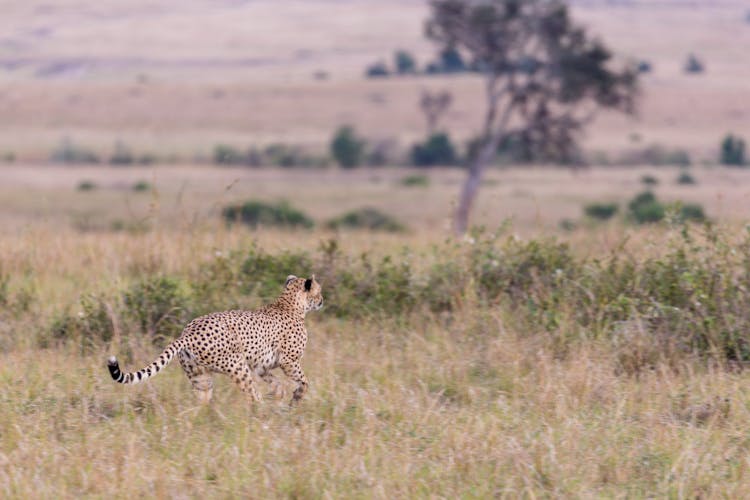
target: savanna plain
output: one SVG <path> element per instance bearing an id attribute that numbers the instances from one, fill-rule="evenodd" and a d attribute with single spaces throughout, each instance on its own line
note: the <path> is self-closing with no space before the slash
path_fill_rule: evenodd
<path id="1" fill-rule="evenodd" d="M 406 143 L 424 133 L 416 102 L 421 88 L 450 88 L 456 101 L 445 121 L 463 139 L 475 131 L 481 84 L 474 76 L 364 80 L 361 67 L 403 46 L 425 60 L 433 51 L 421 35 L 424 3 L 385 1 L 368 11 L 366 2 L 186 2 L 177 10 L 171 2 L 70 2 L 0 2 L 9 36 L 0 47 L 0 104 L 7 118 L 0 126 L 0 406 L 0 497 L 7 498 L 633 498 L 743 498 L 750 489 L 750 339 L 750 170 L 715 165 L 719 138 L 729 130 L 747 134 L 748 70 L 734 52 L 748 36 L 739 2 L 625 2 L 616 15 L 598 2 L 576 2 L 573 11 L 623 54 L 652 59 L 656 70 L 645 78 L 641 114 L 633 120 L 603 115 L 585 138 L 585 148 L 616 154 L 653 143 L 690 152 L 693 166 L 598 166 L 576 170 L 524 166 L 489 169 L 473 214 L 474 229 L 466 238 L 454 239 L 449 222 L 464 174 L 461 169 L 223 167 L 204 164 L 217 142 L 242 146 L 288 141 L 322 151 L 340 123 L 354 123 L 369 137 L 395 136 Z M 144 384 L 124 387 L 111 381 L 105 359 L 114 353 L 129 372 L 147 366 L 192 317 L 212 311 L 256 307 L 276 297 L 288 274 L 313 275 L 322 283 L 326 307 L 307 316 L 309 342 L 302 363 L 311 387 L 300 404 L 290 407 L 291 383 L 283 397 L 250 404 L 228 378 L 216 375 L 213 402 L 201 406 L 176 362 Z M 253 228 L 226 220 L 224 208 L 245 200 L 284 201 L 308 215 L 315 227 L 303 229 Z M 116 142 L 159 159 L 153 166 L 59 165 L 47 160 L 62 140 L 84 146 L 104 157 Z M 403 226 L 391 232 L 330 228 L 327 221 L 366 206 L 396 218 Z M 670 207 L 661 223 L 638 225 L 627 214 L 628 201 L 643 190 L 646 177 L 651 190 Z M 684 53 L 698 46 L 709 64 L 705 75 L 686 78 L 680 70 Z M 617 202 L 620 211 L 605 223 L 583 215 L 584 205 Z M 702 204 L 707 220 L 688 223 L 679 215 L 680 203 Z M 676 182 L 687 171 L 694 183 Z"/>
<path id="2" fill-rule="evenodd" d="M 43 177 L 49 167 L 25 166 L 30 176 L 15 182 L 7 169 L 4 180 L 19 196 L 10 204 L 21 224 L 5 231 L 1 242 L 2 268 L 0 483 L 4 497 L 154 496 L 161 497 L 246 496 L 250 497 L 577 496 L 739 496 L 748 488 L 748 377 L 745 371 L 750 241 L 741 216 L 707 226 L 672 221 L 644 228 L 616 221 L 557 230 L 557 218 L 590 198 L 588 186 L 603 174 L 615 192 L 637 191 L 644 170 L 568 172 L 554 170 L 506 171 L 488 180 L 481 219 L 488 229 L 456 243 L 441 226 L 439 210 L 412 202 L 411 228 L 395 235 L 353 231 L 247 229 L 221 221 L 215 206 L 252 196 L 255 190 L 305 185 L 291 201 L 320 221 L 329 216 L 330 179 L 312 181 L 307 173 L 272 171 L 255 174 L 224 169 L 151 168 L 150 191 L 123 190 L 148 172 L 128 169 L 94 191 L 76 191 L 76 182 L 106 174 L 110 167 L 68 169 Z M 176 363 L 145 384 L 129 387 L 113 384 L 105 367 L 106 356 L 116 353 L 127 370 L 145 367 L 192 316 L 213 310 L 254 307 L 274 296 L 289 273 L 316 273 L 324 288 L 327 307 L 307 316 L 310 338 L 303 364 L 312 385 L 303 403 L 290 409 L 287 396 L 250 406 L 229 380 L 218 376 L 213 404 L 201 407 Z M 387 210 L 414 200 L 429 200 L 449 215 L 456 172 L 431 172 L 428 186 L 403 186 L 400 171 L 351 175 L 345 204 L 364 203 Z M 742 171 L 722 175 L 708 170 L 689 194 L 718 214 L 722 197 L 747 197 Z M 510 222 L 495 216 L 513 191 L 536 201 Z M 657 170 L 666 191 L 677 170 Z M 555 177 L 560 200 L 539 178 Z M 186 179 L 187 187 L 172 182 L 171 174 Z M 216 185 L 200 180 L 210 172 Z"/>

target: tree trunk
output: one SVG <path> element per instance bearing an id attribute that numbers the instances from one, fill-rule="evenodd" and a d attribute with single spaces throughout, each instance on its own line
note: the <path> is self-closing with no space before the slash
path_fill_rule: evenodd
<path id="1" fill-rule="evenodd" d="M 495 155 L 497 147 L 497 141 L 488 139 L 473 159 L 469 165 L 468 174 L 463 186 L 455 216 L 454 225 L 456 236 L 461 237 L 467 232 L 470 212 L 480 186 L 483 170 Z"/>

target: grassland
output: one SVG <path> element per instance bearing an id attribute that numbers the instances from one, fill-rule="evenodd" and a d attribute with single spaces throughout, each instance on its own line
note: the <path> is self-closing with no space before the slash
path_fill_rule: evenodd
<path id="1" fill-rule="evenodd" d="M 335 127 L 350 122 L 371 140 L 392 139 L 403 148 L 425 133 L 417 102 L 423 88 L 451 90 L 455 99 L 444 125 L 461 141 L 475 133 L 481 109 L 481 82 L 473 76 L 364 80 L 363 68 L 401 48 L 412 51 L 423 65 L 435 52 L 422 36 L 425 2 L 396 0 L 221 1 L 171 0 L 23 2 L 0 0 L 0 280 L 0 497 L 5 498 L 603 498 L 742 498 L 750 488 L 750 391 L 748 327 L 750 319 L 749 171 L 714 167 L 719 139 L 729 131 L 750 137 L 746 55 L 750 34 L 744 1 L 574 2 L 573 14 L 612 46 L 620 59 L 649 60 L 655 69 L 644 77 L 640 114 L 635 119 L 601 115 L 587 133 L 585 147 L 611 156 L 657 144 L 690 152 L 695 185 L 678 185 L 676 167 L 594 168 L 574 172 L 547 168 L 508 168 L 488 171 L 472 220 L 488 231 L 458 242 L 451 239 L 450 217 L 464 173 L 459 170 L 218 168 L 204 166 L 217 143 L 243 147 L 281 142 L 323 151 Z M 140 368 L 153 358 L 189 315 L 225 308 L 252 308 L 267 299 L 288 274 L 314 273 L 322 280 L 328 306 L 308 318 L 310 338 L 303 365 L 312 387 L 297 408 L 270 397 L 251 407 L 226 377 L 217 377 L 213 405 L 201 407 L 176 364 L 139 387 L 113 384 L 105 367 L 106 356 L 117 354 L 126 369 Z M 622 216 L 628 200 L 644 189 L 643 176 L 654 176 L 659 199 L 703 204 L 711 224 L 686 226 L 675 220 L 637 228 Z M 220 219 L 223 206 L 247 200 L 288 201 L 317 222 L 313 230 L 229 227 Z M 50 154 L 64 139 L 107 158 L 116 142 L 159 159 L 157 166 L 64 166 L 47 164 Z M 403 234 L 326 230 L 325 221 L 361 207 L 376 207 L 409 227 Z M 583 218 L 583 206 L 592 202 L 618 202 L 620 213 L 602 224 Z M 708 65 L 704 75 L 685 75 L 681 65 L 692 51 Z M 145 300 L 140 307 L 127 299 L 136 292 Z M 403 178 L 426 176 L 410 187 Z M 501 239 L 483 241 L 498 228 Z"/>
<path id="2" fill-rule="evenodd" d="M 287 200 L 321 223 L 352 209 L 371 206 L 393 215 L 412 229 L 408 242 L 442 240 L 450 226 L 450 218 L 464 174 L 460 169 L 437 169 L 426 171 L 391 168 L 363 169 L 347 172 L 332 168 L 319 170 L 257 169 L 181 166 L 135 167 L 66 167 L 23 164 L 0 167 L 0 193 L 4 206 L 0 218 L 6 229 L 44 225 L 94 231 L 110 230 L 113 225 L 130 226 L 151 222 L 177 229 L 188 229 L 216 223 L 222 206 L 234 202 L 254 198 L 266 201 Z M 624 168 L 588 169 L 575 172 L 551 168 L 513 168 L 489 171 L 473 218 L 476 224 L 494 228 L 511 218 L 515 230 L 527 235 L 559 231 L 559 224 L 562 219 L 581 220 L 586 202 L 618 202 L 622 209 L 633 196 L 647 188 L 641 181 L 646 174 L 655 177 L 660 184 L 652 188 L 663 200 L 701 203 L 709 216 L 730 223 L 742 222 L 750 216 L 748 172 L 742 169 L 693 167 L 694 185 L 679 185 L 676 181 L 681 171 L 673 167 L 651 168 Z M 428 186 L 405 187 L 401 181 L 411 174 L 426 175 Z M 84 181 L 93 182 L 95 189 L 81 192 L 77 187 Z M 146 181 L 152 189 L 134 191 L 134 185 Z"/>
<path id="3" fill-rule="evenodd" d="M 284 141 L 324 149 L 336 126 L 350 122 L 372 139 L 393 139 L 405 147 L 425 133 L 425 123 L 417 106 L 422 88 L 451 90 L 455 101 L 443 124 L 461 141 L 476 134 L 481 123 L 482 85 L 477 77 L 415 77 L 370 81 L 363 79 L 364 67 L 381 59 L 389 62 L 395 49 L 412 51 L 423 66 L 436 52 L 424 38 L 422 24 L 427 12 L 424 1 L 326 1 L 180 2 L 179 10 L 169 1 L 99 2 L 94 7 L 78 0 L 66 0 L 55 5 L 39 2 L 0 2 L 7 34 L 0 46 L 0 107 L 5 118 L 0 125 L 0 155 L 10 152 L 25 160 L 45 160 L 65 136 L 84 147 L 108 154 L 119 139 L 139 153 L 149 152 L 164 157 L 205 158 L 220 141 L 243 147 Z M 636 119 L 603 114 L 585 136 L 587 149 L 615 152 L 656 143 L 688 150 L 697 160 L 714 159 L 720 138 L 729 131 L 748 136 L 748 72 L 743 50 L 750 43 L 745 1 L 639 2 L 617 6 L 586 2 L 574 5 L 574 15 L 613 48 L 619 60 L 650 61 L 655 69 L 643 77 L 643 99 Z M 688 53 L 695 53 L 706 63 L 706 73 L 688 76 L 681 70 Z M 313 75 L 321 71 L 328 76 L 321 80 Z"/>
<path id="4" fill-rule="evenodd" d="M 158 353 L 160 347 L 118 307 L 119 295 L 144 276 L 165 275 L 200 281 L 222 255 L 246 255 L 256 244 L 276 256 L 288 251 L 316 252 L 321 243 L 337 237 L 341 252 L 355 264 L 362 253 L 403 258 L 402 247 L 409 247 L 415 269 L 428 269 L 433 260 L 470 247 L 440 247 L 447 233 L 432 217 L 456 190 L 454 172 L 433 172 L 429 188 L 404 188 L 393 171 L 315 176 L 308 172 L 169 169 L 164 170 L 27 168 L 36 175 L 14 176 L 4 169 L 6 217 L 18 223 L 3 226 L 0 248 L 4 302 L 0 314 L 0 493 L 5 498 L 116 497 L 149 496 L 182 498 L 205 497 L 539 497 L 741 496 L 750 485 L 747 457 L 748 377 L 741 364 L 719 356 L 657 352 L 647 329 L 621 343 L 565 321 L 551 328 L 545 317 L 525 316 L 506 299 L 487 303 L 469 283 L 450 310 L 435 313 L 421 306 L 404 312 L 341 316 L 333 304 L 308 318 L 311 337 L 303 365 L 311 381 L 310 395 L 297 409 L 273 398 L 251 408 L 227 379 L 219 378 L 212 407 L 199 407 L 177 365 L 142 386 L 122 387 L 111 382 L 103 361 L 116 352 L 128 368 L 141 367 Z M 555 225 L 559 216 L 608 189 L 624 194 L 623 184 L 637 191 L 643 170 L 571 173 L 510 170 L 499 175 L 486 188 L 484 222 L 502 221 L 510 192 L 531 189 L 539 201 L 514 208 L 522 242 L 554 231 L 537 220 Z M 218 205 L 261 193 L 283 197 L 290 182 L 306 188 L 293 190 L 295 203 L 320 219 L 336 210 L 368 201 L 382 208 L 406 206 L 401 214 L 414 230 L 402 235 L 263 230 L 252 232 L 218 223 Z M 636 228 L 618 222 L 557 235 L 582 260 L 625 254 L 636 263 L 660 256 L 681 233 L 680 227 Z M 705 170 L 690 197 L 699 201 L 744 199 L 743 171 Z M 54 337 L 59 317 L 86 317 L 81 298 L 101 297 L 114 308 L 90 337 Z M 126 215 L 127 198 L 133 212 L 149 219 L 148 230 L 117 231 L 108 226 L 83 230 L 73 216 L 82 209 L 116 218 Z M 255 306 L 261 298 L 222 281 L 201 307 Z M 722 239 L 739 249 L 744 214 L 727 213 L 719 222 Z M 709 246 L 705 265 L 722 274 L 740 272 L 736 264 L 722 264 L 723 246 Z M 666 182 L 677 170 L 656 170 L 665 182 L 656 190 L 667 199 L 681 189 Z M 145 177 L 157 186 L 158 194 L 132 193 L 130 185 Z M 82 177 L 104 185 L 91 193 L 74 190 Z M 289 270 L 299 274 L 327 272 L 317 259 L 309 269 Z M 575 311 L 579 304 L 562 302 L 563 318 Z M 331 183 L 346 178 L 346 195 Z M 531 284 L 528 297 L 547 296 Z M 243 179 L 227 192 L 225 188 L 237 174 Z M 717 218 L 717 204 L 708 213 Z M 533 266 L 524 276 L 536 276 Z"/>

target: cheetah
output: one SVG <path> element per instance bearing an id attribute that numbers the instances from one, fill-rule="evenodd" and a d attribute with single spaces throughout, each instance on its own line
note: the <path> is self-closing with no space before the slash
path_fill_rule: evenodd
<path id="1" fill-rule="evenodd" d="M 253 373 L 272 386 L 274 395 L 279 396 L 281 392 L 281 384 L 271 373 L 272 369 L 280 367 L 286 376 L 292 379 L 297 385 L 290 404 L 298 402 L 308 389 L 308 382 L 300 363 L 307 341 L 307 333 L 304 323 L 306 312 L 318 310 L 324 305 L 321 287 L 313 275 L 310 279 L 299 278 L 291 274 L 286 280 L 283 291 L 276 301 L 253 311 L 236 310 L 212 313 L 192 320 L 185 328 L 179 337 L 169 344 L 154 362 L 140 371 L 130 373 L 121 372 L 116 356 L 111 356 L 107 363 L 110 374 L 116 382 L 124 384 L 136 384 L 154 376 L 177 356 L 181 366 L 201 401 L 206 404 L 210 401 L 213 389 L 212 373 L 222 373 L 228 375 L 251 400 L 257 402 L 261 400 L 252 378 Z"/>

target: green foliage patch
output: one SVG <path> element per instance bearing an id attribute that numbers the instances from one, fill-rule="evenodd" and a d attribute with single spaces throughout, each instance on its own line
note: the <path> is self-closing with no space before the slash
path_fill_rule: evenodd
<path id="1" fill-rule="evenodd" d="M 367 207 L 348 212 L 328 222 L 327 226 L 332 229 L 362 229 L 391 232 L 400 232 L 405 230 L 405 226 L 391 216 L 380 211 L 374 208 Z"/>
<path id="2" fill-rule="evenodd" d="M 584 213 L 589 217 L 599 220 L 607 220 L 613 217 L 617 212 L 619 208 L 616 203 L 592 203 L 584 206 Z"/>
<path id="3" fill-rule="evenodd" d="M 352 320 L 367 318 L 404 322 L 423 321 L 427 312 L 448 319 L 472 303 L 479 307 L 470 310 L 497 312 L 519 329 L 555 335 L 562 349 L 583 338 L 603 339 L 617 346 L 625 372 L 637 371 L 654 362 L 654 357 L 676 355 L 750 361 L 750 341 L 745 333 L 750 329 L 750 230 L 738 241 L 706 224 L 696 238 L 687 225 L 670 240 L 660 255 L 637 259 L 619 248 L 603 258 L 577 257 L 567 244 L 551 239 L 521 239 L 476 231 L 466 242 L 452 242 L 418 254 L 406 248 L 383 256 L 343 254 L 335 238 L 325 242 L 316 249 L 270 253 L 256 247 L 214 256 L 190 274 L 137 277 L 110 297 L 84 293 L 77 304 L 55 317 L 46 339 L 70 341 L 86 346 L 111 340 L 115 321 L 128 334 L 141 334 L 160 344 L 177 335 L 191 317 L 211 311 L 254 306 L 273 299 L 281 291 L 287 274 L 304 276 L 315 273 L 325 289 L 326 313 Z M 640 344 L 631 342 L 634 335 L 647 335 L 647 350 Z"/>
<path id="4" fill-rule="evenodd" d="M 260 226 L 296 228 L 310 228 L 314 227 L 314 221 L 303 212 L 293 207 L 287 201 L 281 201 L 274 203 L 269 203 L 255 200 L 251 200 L 246 202 L 225 207 L 222 211 L 222 215 L 227 223 L 242 223 L 254 229 Z"/>

